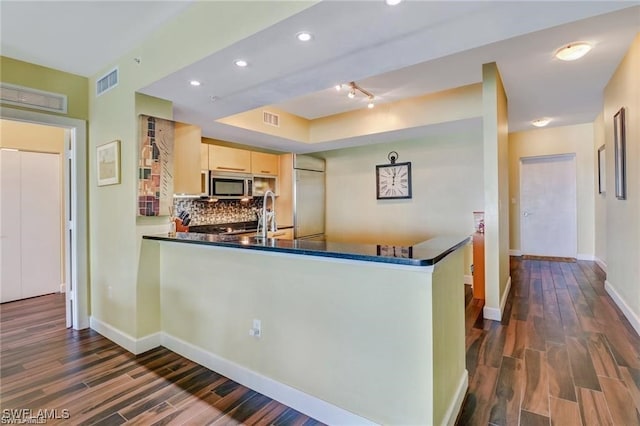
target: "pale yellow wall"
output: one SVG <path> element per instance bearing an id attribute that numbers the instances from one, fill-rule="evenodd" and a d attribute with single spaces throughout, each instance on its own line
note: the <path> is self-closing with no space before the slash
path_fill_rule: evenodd
<path id="1" fill-rule="evenodd" d="M 605 144 L 605 133 L 604 118 L 601 112 L 593 123 L 593 142 L 593 154 L 594 160 L 593 165 L 595 202 L 594 203 L 594 251 L 595 257 L 606 264 L 607 255 L 606 240 L 606 220 L 607 192 L 613 193 L 614 189 L 611 182 L 607 182 L 605 177 L 605 193 L 598 193 L 598 149 Z M 605 160 L 607 156 L 613 156 L 613 152 L 608 152 L 605 148 Z M 606 172 L 607 167 L 605 165 L 605 176 Z"/>
<path id="2" fill-rule="evenodd" d="M 60 164 L 60 172 L 64 174 L 65 166 L 65 129 L 58 127 L 48 126 L 11 120 L 0 119 L 0 147 L 16 149 L 23 151 L 28 151 L 52 153 L 59 154 Z M 61 174 L 60 185 L 60 193 L 62 198 L 60 205 L 60 237 L 61 245 L 60 249 L 61 257 L 61 283 L 65 283 L 65 205 L 64 198 L 66 189 L 64 175 Z"/>
<path id="3" fill-rule="evenodd" d="M 465 372 L 463 287 L 462 282 L 462 252 L 458 250 L 436 265 L 433 275 L 423 268 L 399 268 L 364 262 L 349 263 L 305 256 L 272 255 L 256 251 L 160 242 L 162 331 L 224 359 L 297 389 L 380 424 L 440 424 Z M 261 319 L 263 336 L 259 339 L 248 335 L 253 319 Z"/>
<path id="4" fill-rule="evenodd" d="M 269 106 L 234 115 L 218 120 L 223 123 L 304 143 L 318 143 L 435 124 L 477 117 L 482 114 L 482 88 L 480 83 L 394 102 L 377 105 L 374 109 L 361 109 L 310 120 L 304 119 Z M 277 128 L 263 123 L 263 109 L 281 114 L 281 126 Z"/>
<path id="5" fill-rule="evenodd" d="M 218 122 L 229 125 L 243 128 L 300 142 L 309 142 L 310 122 L 311 121 L 271 106 L 265 106 L 217 120 Z M 277 127 L 263 123 L 263 111 L 266 111 L 280 115 L 279 127 Z"/>
<path id="6" fill-rule="evenodd" d="M 589 257 L 594 255 L 594 203 L 597 192 L 594 169 L 597 173 L 597 166 L 594 155 L 594 125 L 590 123 L 577 125 L 529 130 L 509 134 L 509 169 L 510 181 L 509 185 L 510 199 L 510 249 L 515 250 L 520 250 L 520 162 L 521 158 L 563 154 L 575 154 L 576 158 L 577 208 L 577 244 L 578 254 Z"/>
<path id="7" fill-rule="evenodd" d="M 484 159 L 484 201 L 485 223 L 485 311 L 490 310 L 495 313 L 500 310 L 501 302 L 508 296 L 505 291 L 509 278 L 509 200 L 508 131 L 507 98 L 496 63 L 483 65 L 483 115 Z"/>
<path id="8" fill-rule="evenodd" d="M 311 122 L 310 137 L 310 143 L 324 142 L 360 136 L 454 121 L 482 116 L 482 87 L 479 83 L 436 93 L 391 103 L 377 105 L 373 110 L 363 109 L 316 119 Z"/>
<path id="9" fill-rule="evenodd" d="M 89 87 L 94 89 L 96 80 L 117 65 L 120 73 L 119 85 L 97 98 L 94 90 L 89 90 L 89 112 L 90 126 L 89 167 L 91 264 L 92 314 L 95 318 L 133 337 L 140 337 L 153 331 L 156 321 L 152 310 L 145 311 L 142 294 L 138 292 L 139 281 L 138 271 L 140 263 L 149 259 L 139 260 L 140 235 L 166 227 L 167 217 L 136 219 L 137 193 L 138 113 L 155 114 L 136 98 L 135 91 L 177 70 L 300 11 L 310 6 L 314 2 L 194 2 L 175 18 L 161 27 L 144 42 L 133 49 L 117 61 L 101 70 L 89 79 Z M 97 188 L 94 160 L 96 146 L 115 139 L 121 140 L 121 184 Z M 133 57 L 142 57 L 141 63 L 134 62 Z M 193 43 L 193 40 L 206 40 L 206 43 Z"/>
<path id="10" fill-rule="evenodd" d="M 640 323 L 640 162 L 640 78 L 640 34 L 638 34 L 629 50 L 604 90 L 604 129 L 607 158 L 606 232 L 607 281 L 635 316 L 636 324 Z M 614 143 L 613 116 L 623 106 L 626 110 L 626 130 L 627 200 L 619 200 L 615 198 L 614 185 Z"/>
<path id="11" fill-rule="evenodd" d="M 329 239 L 339 241 L 357 241 L 366 243 L 413 244 L 437 235 L 470 235 L 473 231 L 473 210 L 483 210 L 483 189 L 482 134 L 479 128 L 476 132 L 424 137 L 420 139 L 323 152 L 314 154 L 326 159 L 326 232 Z M 387 155 L 391 150 L 399 153 L 398 162 L 411 161 L 413 198 L 397 200 L 376 200 L 376 165 L 388 163 Z"/>

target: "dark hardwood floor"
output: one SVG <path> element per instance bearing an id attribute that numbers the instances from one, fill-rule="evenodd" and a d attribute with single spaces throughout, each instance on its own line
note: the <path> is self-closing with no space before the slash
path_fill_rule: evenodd
<path id="1" fill-rule="evenodd" d="M 41 415 L 50 417 L 46 424 L 101 425 L 135 424 L 144 425 L 227 425 L 240 424 L 263 425 L 317 425 L 321 423 L 184 358 L 164 348 L 157 348 L 136 357 L 92 330 L 77 331 L 65 329 L 64 295 L 54 294 L 0 305 L 0 414 L 2 423 L 17 423 L 25 417 Z"/>
<path id="2" fill-rule="evenodd" d="M 469 372 L 469 388 L 457 425 L 585 425 L 640 425 L 640 339 L 604 289 L 604 273 L 594 262 L 580 261 L 571 263 L 513 257 L 511 261 L 512 287 L 502 322 L 482 320 L 482 301 L 467 296 L 466 321 L 467 368 Z"/>
<path id="3" fill-rule="evenodd" d="M 640 425 L 640 339 L 604 290 L 604 274 L 595 263 L 583 261 L 573 263 L 511 258 L 512 287 L 502 323 L 482 320 L 483 303 L 466 292 L 467 368 L 469 372 L 469 388 L 457 425 Z M 0 415 L 6 417 L 13 409 L 50 410 L 49 415 L 70 415 L 68 419 L 50 419 L 47 423 L 83 425 L 139 424 L 144 425 L 193 424 L 315 425 L 317 421 L 162 348 L 135 356 L 91 330 L 76 331 L 64 329 L 64 296 L 50 295 L 0 305 Z"/>

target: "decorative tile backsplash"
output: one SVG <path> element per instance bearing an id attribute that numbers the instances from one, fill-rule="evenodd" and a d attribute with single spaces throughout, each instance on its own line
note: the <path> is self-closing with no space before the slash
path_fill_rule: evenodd
<path id="1" fill-rule="evenodd" d="M 213 202 L 181 198 L 174 198 L 174 204 L 176 215 L 185 210 L 190 214 L 191 221 L 188 225 L 195 225 L 218 224 L 251 221 L 257 221 L 256 211 L 262 207 L 262 198 L 254 198 L 245 202 L 238 200 L 220 200 Z"/>

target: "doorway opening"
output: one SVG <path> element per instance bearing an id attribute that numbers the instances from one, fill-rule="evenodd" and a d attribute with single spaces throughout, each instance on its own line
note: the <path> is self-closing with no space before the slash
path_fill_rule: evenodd
<path id="1" fill-rule="evenodd" d="M 65 139 L 63 170 L 64 182 L 64 201 L 65 205 L 64 232 L 64 279 L 66 303 L 66 325 L 75 329 L 83 329 L 89 327 L 89 304 L 87 203 L 87 151 L 86 122 L 82 120 L 4 107 L 0 107 L 0 118 L 7 120 L 17 121 L 56 127 L 64 129 Z"/>

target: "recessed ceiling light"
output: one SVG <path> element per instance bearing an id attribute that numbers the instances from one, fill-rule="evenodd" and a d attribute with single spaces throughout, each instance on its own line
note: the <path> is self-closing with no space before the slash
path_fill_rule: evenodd
<path id="1" fill-rule="evenodd" d="M 296 34 L 296 38 L 300 41 L 305 42 L 309 41 L 312 39 L 312 35 L 308 32 L 304 31 Z"/>
<path id="2" fill-rule="evenodd" d="M 342 89 L 342 85 L 340 84 L 334 86 L 336 90 L 336 91 L 340 91 Z"/>
<path id="3" fill-rule="evenodd" d="M 244 60 L 240 59 L 239 59 L 234 62 L 236 66 L 241 67 L 246 67 L 248 64 L 248 62 Z"/>
<path id="4" fill-rule="evenodd" d="M 584 42 L 575 42 L 562 47 L 555 52 L 555 57 L 561 60 L 566 61 L 571 61 L 576 60 L 582 57 L 588 53 L 592 48 L 591 44 Z"/>
<path id="5" fill-rule="evenodd" d="M 386 4 L 390 6 L 394 6 L 399 4 L 402 0 L 385 0 Z"/>
<path id="6" fill-rule="evenodd" d="M 199 86 L 201 85 L 200 81 L 195 80 L 191 80 L 190 83 L 191 86 Z"/>
<path id="7" fill-rule="evenodd" d="M 543 127 L 549 124 L 551 120 L 548 118 L 541 118 L 532 121 L 532 124 L 537 127 Z"/>

